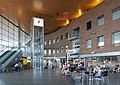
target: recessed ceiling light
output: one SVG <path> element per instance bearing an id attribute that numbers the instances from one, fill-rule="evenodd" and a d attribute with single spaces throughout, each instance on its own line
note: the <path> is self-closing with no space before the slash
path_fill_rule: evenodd
<path id="1" fill-rule="evenodd" d="M 97 0 L 98 3 L 100 0 Z"/>

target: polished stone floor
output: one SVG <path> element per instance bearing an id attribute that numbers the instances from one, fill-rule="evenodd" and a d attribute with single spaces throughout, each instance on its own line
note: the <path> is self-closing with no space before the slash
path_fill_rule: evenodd
<path id="1" fill-rule="evenodd" d="M 120 75 L 119 73 L 115 74 L 110 74 L 109 77 L 109 81 L 106 81 L 104 82 L 100 80 L 87 80 L 87 79 L 82 82 L 78 81 L 75 81 L 71 79 L 71 78 L 67 76 L 63 76 L 59 74 L 59 70 L 57 69 L 46 69 L 42 70 L 26 70 L 18 72 L 14 72 L 0 73 L 0 85 L 120 85 Z"/>

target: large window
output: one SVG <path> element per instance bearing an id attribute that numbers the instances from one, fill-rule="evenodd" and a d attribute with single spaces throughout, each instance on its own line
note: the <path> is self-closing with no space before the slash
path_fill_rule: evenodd
<path id="1" fill-rule="evenodd" d="M 112 20 L 114 20 L 120 18 L 120 6 L 112 10 Z"/>
<path id="2" fill-rule="evenodd" d="M 25 46 L 27 38 L 28 38 L 28 36 L 24 31 L 20 30 L 20 42 L 22 46 Z"/>
<path id="3" fill-rule="evenodd" d="M 92 26 L 92 21 L 88 21 L 90 22 L 87 22 L 86 26 L 87 24 L 87 30 L 90 30 Z"/>
<path id="4" fill-rule="evenodd" d="M 112 44 L 120 44 L 120 31 L 118 32 L 116 32 L 112 33 Z"/>
<path id="5" fill-rule="evenodd" d="M 103 36 L 99 36 L 98 39 L 98 46 L 101 47 L 99 46 L 104 46 L 104 36 L 102 35 Z"/>
<path id="6" fill-rule="evenodd" d="M 49 45 L 51 45 L 52 44 L 52 40 L 48 40 Z"/>
<path id="7" fill-rule="evenodd" d="M 50 48 L 48 51 L 49 56 L 50 55 L 51 55 L 52 52 Z"/>
<path id="8" fill-rule="evenodd" d="M 98 17 L 98 21 L 97 22 L 98 26 L 100 26 L 104 24 L 104 15 L 102 15 Z"/>
<path id="9" fill-rule="evenodd" d="M 74 40 L 73 39 L 72 44 L 73 48 L 79 48 L 80 44 L 80 40 L 78 39 Z"/>
<path id="10" fill-rule="evenodd" d="M 86 48 L 91 48 L 92 46 L 92 41 L 93 40 L 89 39 L 87 40 L 86 41 Z"/>
<path id="11" fill-rule="evenodd" d="M 47 50 L 44 50 L 44 54 L 47 55 Z"/>
<path id="12" fill-rule="evenodd" d="M 56 42 L 59 42 L 59 37 L 57 37 L 56 40 Z"/>
<path id="13" fill-rule="evenodd" d="M 63 40 L 63 35 L 61 35 L 60 38 L 60 40 Z"/>
<path id="14" fill-rule="evenodd" d="M 63 53 L 64 49 L 62 46 L 60 49 L 61 53 Z"/>
<path id="15" fill-rule="evenodd" d="M 55 44 L 55 39 L 53 39 L 53 44 Z"/>
<path id="16" fill-rule="evenodd" d="M 78 26 L 77 28 L 72 30 L 72 37 L 77 37 L 78 39 L 80 34 L 79 30 L 80 30 Z"/>
<path id="17" fill-rule="evenodd" d="M 45 40 L 44 44 L 47 45 L 47 42 Z"/>
<path id="18" fill-rule="evenodd" d="M 56 53 L 59 53 L 59 48 L 56 48 Z"/>
<path id="19" fill-rule="evenodd" d="M 0 47 L 1 47 L 0 51 L 6 48 L 11 47 L 18 47 L 18 42 L 19 40 L 18 37 L 19 39 L 18 34 L 19 34 L 18 29 L 19 31 L 18 27 L 17 27 L 12 23 L 8 21 L 5 17 L 1 16 L 0 17 Z"/>
<path id="20" fill-rule="evenodd" d="M 55 49 L 53 49 L 53 54 L 55 54 Z"/>
<path id="21" fill-rule="evenodd" d="M 0 51 L 2 51 L 2 50 L 7 48 L 10 47 L 19 47 L 19 44 L 23 45 L 21 46 L 25 45 L 25 42 L 28 36 L 27 34 L 16 26 L 3 16 L 1 14 L 0 19 Z"/>
<path id="22" fill-rule="evenodd" d="M 68 33 L 69 32 L 65 33 L 65 39 L 68 39 Z"/>

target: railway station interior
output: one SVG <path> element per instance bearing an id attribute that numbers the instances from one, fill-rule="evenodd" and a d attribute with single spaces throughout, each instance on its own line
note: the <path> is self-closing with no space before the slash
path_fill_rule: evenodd
<path id="1" fill-rule="evenodd" d="M 120 85 L 120 0 L 0 0 L 0 85 L 63 85 Z"/>

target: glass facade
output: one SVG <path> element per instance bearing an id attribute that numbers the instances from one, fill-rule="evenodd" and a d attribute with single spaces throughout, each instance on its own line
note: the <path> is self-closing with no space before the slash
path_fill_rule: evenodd
<path id="1" fill-rule="evenodd" d="M 20 38 L 21 46 L 23 46 L 24 47 L 26 43 L 26 39 L 27 40 L 29 36 L 24 32 L 21 30 L 20 31 Z"/>
<path id="2" fill-rule="evenodd" d="M 27 34 L 18 27 L 11 22 L 7 19 L 1 15 L 0 18 L 0 51 L 4 50 L 6 48 L 17 47 L 21 46 L 25 46 L 25 42 L 28 36 Z"/>

